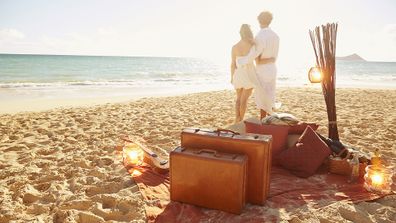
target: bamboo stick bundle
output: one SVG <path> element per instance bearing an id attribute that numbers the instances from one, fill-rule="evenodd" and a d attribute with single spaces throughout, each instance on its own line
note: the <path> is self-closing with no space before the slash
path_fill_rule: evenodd
<path id="1" fill-rule="evenodd" d="M 322 90 L 324 97 L 326 105 L 328 117 L 329 138 L 333 140 L 339 141 L 339 137 L 338 133 L 336 112 L 335 97 L 335 83 L 336 79 L 335 68 L 336 44 L 336 36 L 337 32 L 338 24 L 334 23 L 329 23 L 325 25 L 318 26 L 313 30 L 309 31 L 310 36 L 314 50 L 316 59 L 316 65 L 320 70 L 322 74 Z"/>

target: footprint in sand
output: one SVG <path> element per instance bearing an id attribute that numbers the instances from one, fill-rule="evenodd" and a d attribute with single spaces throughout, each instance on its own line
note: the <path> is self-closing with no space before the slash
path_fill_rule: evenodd
<path id="1" fill-rule="evenodd" d="M 46 156 L 52 154 L 56 152 L 58 152 L 58 151 L 57 149 L 49 148 L 42 148 L 38 150 L 37 153 L 37 154 Z"/>
<path id="2" fill-rule="evenodd" d="M 44 183 L 54 181 L 63 181 L 64 179 L 64 177 L 58 173 L 56 172 L 58 171 L 52 171 L 52 173 L 48 173 L 48 174 L 41 177 L 37 180 L 37 183 Z"/>
<path id="3" fill-rule="evenodd" d="M 9 148 L 4 149 L 3 152 L 18 151 L 30 151 L 30 148 L 28 147 L 24 144 L 12 144 L 7 147 Z"/>
<path id="4" fill-rule="evenodd" d="M 345 205 L 338 208 L 339 212 L 342 217 L 350 221 L 355 222 L 368 223 L 372 223 L 367 212 L 361 210 L 355 206 L 355 207 Z"/>
<path id="5" fill-rule="evenodd" d="M 93 200 L 102 204 L 103 205 L 101 205 L 103 209 L 110 209 L 116 207 L 117 203 L 120 198 L 118 195 L 112 194 L 103 194 L 99 195 L 95 195 L 92 199 Z"/>
<path id="6" fill-rule="evenodd" d="M 32 186 L 31 185 L 27 185 L 24 187 L 19 191 L 18 192 L 20 197 L 22 197 L 23 201 L 23 203 L 27 204 L 32 203 L 38 200 L 42 197 L 42 194 L 38 191 Z"/>
<path id="7" fill-rule="evenodd" d="M 100 167 L 104 167 L 109 166 L 114 163 L 114 160 L 112 158 L 108 157 L 101 157 L 99 158 L 95 158 L 92 162 L 97 165 L 96 166 Z"/>
<path id="8" fill-rule="evenodd" d="M 51 165 L 53 165 L 51 161 L 50 160 L 46 160 L 42 159 L 40 160 L 35 160 L 34 163 L 37 167 L 44 169 L 48 169 Z"/>
<path id="9" fill-rule="evenodd" d="M 92 212 L 98 216 L 102 217 L 106 221 L 112 220 L 117 221 L 127 221 L 129 222 L 136 218 L 136 210 L 142 207 L 140 203 L 135 201 L 130 198 L 130 200 L 118 195 L 112 194 L 107 195 L 97 195 L 91 198 L 98 203 L 92 208 Z"/>
<path id="10" fill-rule="evenodd" d="M 45 183 L 41 183 L 33 185 L 33 187 L 37 190 L 41 192 L 43 192 L 47 191 L 50 187 L 52 183 L 50 182 L 43 182 Z"/>
<path id="11" fill-rule="evenodd" d="M 78 210 L 87 210 L 91 208 L 94 204 L 94 202 L 90 200 L 74 200 L 72 201 L 66 202 L 61 205 L 60 208 L 60 209 L 65 210 L 75 209 Z"/>
<path id="12" fill-rule="evenodd" d="M 20 135 L 12 134 L 10 136 L 9 134 L 9 139 L 14 141 L 18 140 L 22 138 Z"/>
<path id="13" fill-rule="evenodd" d="M 27 212 L 28 214 L 32 214 L 37 216 L 38 215 L 42 214 L 47 213 L 50 211 L 50 205 L 38 204 L 35 203 L 33 204 L 32 205 L 28 207 Z"/>
<path id="14" fill-rule="evenodd" d="M 89 186 L 86 190 L 86 195 L 90 197 L 99 194 L 105 194 L 116 193 L 122 189 L 123 187 L 123 185 L 121 185 L 117 182 L 110 182 L 112 183 L 102 184 L 95 186 Z"/>
<path id="15" fill-rule="evenodd" d="M 35 153 L 31 152 L 23 154 L 22 153 L 18 159 L 17 158 L 18 163 L 23 164 L 23 165 L 31 163 L 35 158 L 36 157 Z"/>
<path id="16" fill-rule="evenodd" d="M 80 212 L 79 215 L 79 221 L 77 222 L 86 223 L 91 223 L 95 222 L 96 223 L 100 223 L 105 221 L 104 219 L 98 216 L 91 213 L 85 212 Z"/>
<path id="17" fill-rule="evenodd" d="M 74 165 L 74 166 L 81 167 L 83 169 L 90 169 L 91 167 L 89 161 L 82 159 L 77 158 L 77 159 L 73 161 Z"/>

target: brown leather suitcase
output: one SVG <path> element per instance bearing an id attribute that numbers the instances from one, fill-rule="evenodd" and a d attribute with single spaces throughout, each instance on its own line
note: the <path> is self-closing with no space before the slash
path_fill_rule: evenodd
<path id="1" fill-rule="evenodd" d="M 178 147 L 170 153 L 170 190 L 171 200 L 187 203 L 208 208 L 216 209 L 236 214 L 240 214 L 245 204 L 246 187 L 247 155 L 235 154 L 217 153 L 215 150 L 197 149 Z"/>
<path id="2" fill-rule="evenodd" d="M 248 157 L 248 170 L 247 193 L 247 202 L 254 204 L 263 205 L 269 194 L 270 184 L 271 158 L 272 136 L 268 135 L 252 134 L 240 135 L 234 132 L 227 130 L 219 130 L 215 131 L 206 129 L 186 128 L 181 132 L 181 146 L 188 148 L 188 147 L 200 149 L 205 149 L 214 148 L 221 152 L 246 154 Z"/>

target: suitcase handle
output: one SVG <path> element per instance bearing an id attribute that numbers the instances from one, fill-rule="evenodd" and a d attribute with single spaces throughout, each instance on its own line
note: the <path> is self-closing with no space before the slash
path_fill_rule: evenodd
<path id="1" fill-rule="evenodd" d="M 206 149 L 202 149 L 194 152 L 197 154 L 204 153 L 211 153 L 215 156 L 213 157 L 221 157 L 221 155 L 219 153 L 218 154 L 216 150 Z M 234 161 L 235 157 L 236 159 L 238 155 L 237 154 L 233 154 L 232 158 Z"/>
<path id="2" fill-rule="evenodd" d="M 221 155 L 218 155 L 217 151 L 209 149 L 202 149 L 194 152 L 197 154 L 204 153 L 210 153 L 214 154 L 215 157 L 219 157 Z"/>
<path id="3" fill-rule="evenodd" d="M 233 134 L 232 137 L 235 135 L 239 135 L 239 133 L 231 130 L 219 128 L 213 132 L 216 132 L 218 136 L 219 136 L 221 132 L 232 133 Z"/>

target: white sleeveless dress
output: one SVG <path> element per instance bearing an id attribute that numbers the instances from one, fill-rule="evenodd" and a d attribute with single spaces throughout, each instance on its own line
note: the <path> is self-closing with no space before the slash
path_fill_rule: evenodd
<path id="1" fill-rule="evenodd" d="M 235 89 L 242 89 L 240 88 L 246 89 L 250 89 L 255 87 L 255 82 L 254 84 L 256 74 L 255 67 L 253 63 L 250 63 L 236 68 L 234 72 L 233 81 L 232 83 Z M 237 57 L 237 61 L 239 57 Z"/>
<path id="2" fill-rule="evenodd" d="M 257 84 L 254 90 L 254 95 L 256 104 L 258 108 L 263 110 L 270 114 L 273 113 L 272 108 L 278 108 L 280 105 L 280 103 L 275 103 L 276 81 L 277 74 L 276 63 L 269 63 L 267 64 L 260 64 L 256 66 L 256 74 L 257 74 L 255 83 Z M 253 62 L 259 55 L 261 59 L 262 58 L 277 58 L 279 49 L 279 37 L 270 27 L 261 29 L 255 38 L 255 46 L 252 47 L 249 53 L 245 57 L 241 57 L 236 60 L 237 67 L 242 67 Z"/>
<path id="3" fill-rule="evenodd" d="M 254 87 L 253 95 L 257 108 L 265 111 L 270 115 L 274 113 L 273 108 L 279 108 L 281 105 L 281 103 L 275 103 L 275 95 L 276 67 L 274 63 L 265 64 L 256 66 L 252 63 L 240 63 L 241 60 L 245 60 L 247 56 L 243 57 L 237 57 L 237 63 L 236 61 L 237 69 L 235 70 L 242 70 L 239 72 L 247 74 L 243 77 L 246 77 L 245 82 Z M 256 49 L 253 46 L 250 53 Z M 236 76 L 234 76 L 235 81 Z"/>

